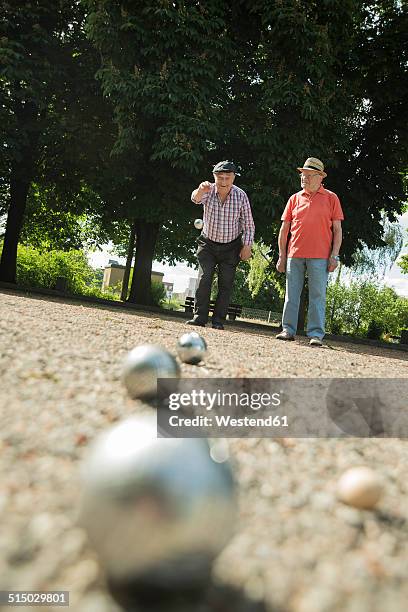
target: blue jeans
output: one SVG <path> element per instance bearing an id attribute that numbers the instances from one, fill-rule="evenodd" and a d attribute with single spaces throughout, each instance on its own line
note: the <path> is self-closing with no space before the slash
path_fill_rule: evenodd
<path id="1" fill-rule="evenodd" d="M 292 335 L 296 335 L 297 327 L 300 298 L 304 282 L 305 272 L 307 268 L 309 291 L 309 300 L 307 324 L 307 337 L 324 338 L 326 296 L 326 292 L 328 277 L 328 259 L 306 258 L 288 258 L 286 270 L 286 291 L 282 322 L 282 328 Z"/>

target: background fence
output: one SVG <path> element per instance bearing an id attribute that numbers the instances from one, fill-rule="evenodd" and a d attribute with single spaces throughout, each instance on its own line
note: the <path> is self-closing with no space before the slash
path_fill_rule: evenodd
<path id="1" fill-rule="evenodd" d="M 243 307 L 242 309 L 242 313 L 239 318 L 254 320 L 267 321 L 265 322 L 279 324 L 281 323 L 282 313 L 267 310 L 255 309 Z"/>

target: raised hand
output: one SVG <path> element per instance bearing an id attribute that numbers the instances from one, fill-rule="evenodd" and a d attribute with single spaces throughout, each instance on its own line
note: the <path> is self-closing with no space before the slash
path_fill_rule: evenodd
<path id="1" fill-rule="evenodd" d="M 198 189 L 199 189 L 200 193 L 204 194 L 209 192 L 211 188 L 211 183 L 208 181 L 203 181 L 205 182 L 201 182 Z"/>

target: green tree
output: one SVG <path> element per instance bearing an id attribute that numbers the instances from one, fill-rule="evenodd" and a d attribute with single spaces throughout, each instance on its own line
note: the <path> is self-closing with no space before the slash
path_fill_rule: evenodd
<path id="1" fill-rule="evenodd" d="M 68 251 L 78 249 L 83 249 L 87 250 L 101 246 L 109 241 L 109 234 L 106 228 L 102 227 L 102 219 L 96 214 L 92 214 L 92 210 L 97 211 L 99 204 L 97 195 L 90 190 L 86 185 L 82 186 L 78 193 L 73 196 L 77 202 L 71 202 L 69 207 L 65 204 L 64 197 L 54 185 L 48 185 L 32 183 L 28 193 L 26 210 L 20 236 L 20 243 L 32 246 L 40 250 L 61 250 Z M 88 213 L 80 212 L 88 209 Z"/>
<path id="2" fill-rule="evenodd" d="M 331 171 L 326 184 L 340 195 L 345 211 L 343 261 L 350 266 L 355 251 L 385 246 L 382 227 L 384 216 L 392 222 L 404 202 L 403 174 L 407 155 L 407 125 L 403 110 L 407 104 L 406 58 L 407 5 L 393 0 L 354 3 L 337 0 L 324 3 L 324 11 L 303 0 L 242 0 L 229 7 L 219 0 L 204 3 L 96 0 L 3 4 L 0 28 L 0 59 L 2 66 L 0 97 L 0 126 L 5 143 L 0 160 L 0 212 L 8 212 L 0 279 L 14 280 L 16 250 L 28 194 L 38 185 L 40 192 L 57 196 L 41 197 L 42 221 L 35 206 L 31 224 L 41 234 L 48 225 L 58 227 L 55 211 L 81 216 L 86 209 L 100 219 L 100 227 L 109 232 L 118 224 L 136 228 L 136 268 L 130 300 L 150 302 L 150 273 L 152 258 L 192 259 L 195 233 L 190 223 L 196 214 L 188 199 L 192 188 L 207 175 L 212 162 L 234 157 L 244 172 L 239 184 L 248 191 L 253 205 L 258 241 L 275 246 L 280 214 L 289 194 L 298 189 L 295 167 L 312 153 L 322 158 Z M 77 243 L 75 223 L 56 240 Z M 96 194 L 89 209 L 79 195 L 85 188 Z M 83 11 L 88 11 L 87 30 L 94 52 L 83 36 Z M 105 103 L 92 76 L 101 57 L 98 75 Z"/>
<path id="3" fill-rule="evenodd" d="M 408 256 L 407 254 L 403 254 L 405 255 L 402 255 L 398 263 L 399 266 L 404 274 L 408 274 Z"/>
<path id="4" fill-rule="evenodd" d="M 73 49 L 75 45 L 76 25 L 81 16 L 78 3 L 61 0 L 57 3 L 44 0 L 35 3 L 26 1 L 18 3 L 1 2 L 2 18 L 0 22 L 0 60 L 2 68 L 0 83 L 0 122 L 3 141 L 1 166 L 5 169 L 6 185 L 2 192 L 1 212 L 8 212 L 0 270 L 0 280 L 15 282 L 17 246 L 23 221 L 28 192 L 35 176 L 42 143 L 41 139 L 46 127 L 49 110 L 55 100 L 62 94 L 64 78 L 73 62 Z"/>
<path id="5" fill-rule="evenodd" d="M 251 72 L 240 73 L 233 82 L 238 84 L 234 97 L 234 116 L 238 116 L 239 129 L 231 137 L 231 149 L 245 150 L 241 164 L 246 168 L 245 183 L 252 196 L 259 239 L 274 246 L 278 227 L 277 223 L 289 194 L 300 189 L 295 170 L 296 166 L 312 153 L 324 160 L 329 170 L 325 185 L 340 196 L 346 216 L 342 252 L 343 261 L 350 266 L 355 252 L 365 246 L 370 249 L 386 246 L 383 229 L 384 216 L 392 222 L 401 211 L 406 191 L 402 180 L 407 158 L 407 124 L 403 109 L 407 104 L 408 85 L 405 76 L 407 57 L 408 6 L 404 3 L 382 0 L 375 2 L 326 2 L 322 11 L 312 4 L 290 0 L 285 2 L 242 3 L 237 12 L 237 22 L 242 24 L 241 38 L 254 31 L 260 32 L 252 55 Z M 236 134 L 241 135 L 245 130 L 247 146 L 243 149 Z M 245 6 L 249 17 L 241 19 Z"/>
<path id="6" fill-rule="evenodd" d="M 187 194 L 191 192 L 194 173 L 202 170 L 209 143 L 226 120 L 219 110 L 226 95 L 222 77 L 228 43 L 225 33 L 224 11 L 221 3 L 216 1 L 190 6 L 183 2 L 176 5 L 170 2 L 149 2 L 119 3 L 112 1 L 100 2 L 87 0 L 89 37 L 101 54 L 102 64 L 99 74 L 103 91 L 111 102 L 119 132 L 112 152 L 120 157 L 132 160 L 133 170 L 127 173 L 129 179 L 128 220 L 136 226 L 135 270 L 129 299 L 142 303 L 150 303 L 150 274 L 156 243 L 160 239 L 163 252 L 178 252 L 180 242 L 187 251 L 192 247 L 193 231 L 186 232 L 186 219 L 190 206 Z"/>
<path id="7" fill-rule="evenodd" d="M 393 289 L 374 282 L 364 281 L 353 281 L 349 285 L 338 283 L 331 283 L 328 288 L 326 308 L 328 331 L 332 333 L 347 333 L 359 336 L 367 335 L 370 329 L 377 327 L 387 334 L 392 335 L 398 335 L 408 324 L 408 299 L 399 297 Z"/>
<path id="8" fill-rule="evenodd" d="M 135 282 L 131 299 L 146 301 L 151 261 L 157 240 L 162 240 L 164 257 L 177 248 L 172 236 L 181 234 L 183 247 L 191 253 L 191 241 L 182 218 L 187 213 L 181 204 L 198 178 L 207 177 L 209 162 L 232 156 L 244 170 L 241 185 L 251 194 L 259 239 L 270 245 L 276 240 L 277 222 L 288 195 L 298 188 L 295 167 L 312 152 L 337 171 L 331 173 L 327 184 L 341 195 L 346 214 L 343 255 L 347 264 L 361 243 L 371 248 L 383 246 L 380 222 L 384 213 L 392 220 L 400 210 L 403 192 L 400 172 L 406 149 L 404 134 L 406 127 L 402 110 L 407 88 L 395 86 L 403 78 L 406 60 L 401 50 L 407 9 L 400 3 L 383 0 L 373 3 L 329 2 L 323 12 L 307 2 L 241 1 L 230 7 L 216 0 L 194 5 L 184 2 L 122 2 L 87 0 L 89 35 L 103 58 L 99 75 L 105 95 L 110 99 L 119 131 L 113 151 L 130 156 L 142 172 L 133 174 L 135 218 L 138 226 Z M 169 208 L 169 194 L 176 205 Z M 381 136 L 375 134 L 379 125 Z"/>
<path id="9" fill-rule="evenodd" d="M 97 190 L 102 176 L 109 185 L 114 182 L 109 165 L 105 163 L 113 144 L 111 108 L 104 102 L 98 82 L 94 79 L 99 56 L 84 35 L 84 9 L 80 2 L 42 0 L 35 3 L 23 2 L 18 5 L 4 2 L 0 27 L 0 60 L 2 67 L 0 86 L 0 129 L 5 143 L 0 160 L 0 166 L 4 171 L 0 185 L 0 213 L 7 213 L 7 218 L 3 254 L 0 266 L 0 279 L 13 282 L 15 278 L 17 241 L 47 249 L 69 249 L 101 244 L 108 240 L 108 224 L 104 216 L 105 207 Z"/>
<path id="10" fill-rule="evenodd" d="M 401 256 L 398 262 L 398 264 L 404 274 L 408 274 L 408 254 L 405 254 Z M 406 246 L 408 246 L 408 242 L 407 241 Z"/>
<path id="11" fill-rule="evenodd" d="M 351 268 L 351 273 L 359 278 L 363 275 L 374 278 L 382 278 L 395 262 L 401 250 L 403 243 L 403 238 L 401 228 L 399 223 L 389 223 L 385 218 L 382 238 L 383 246 L 371 250 L 366 247 L 359 248 L 353 255 L 353 264 Z"/>
<path id="12" fill-rule="evenodd" d="M 348 80 L 351 93 L 355 103 L 355 112 L 346 119 L 345 123 L 348 127 L 349 142 L 347 147 L 340 149 L 336 157 L 337 171 L 329 181 L 345 205 L 346 218 L 343 247 L 343 259 L 347 266 L 352 265 L 353 255 L 362 244 L 371 249 L 386 246 L 383 225 L 384 216 L 393 222 L 402 211 L 406 197 L 406 183 L 404 186 L 404 170 L 406 173 L 408 146 L 408 130 L 404 110 L 408 102 L 408 83 L 406 77 L 407 53 L 408 7 L 406 3 L 390 0 L 357 3 L 360 7 L 360 20 L 355 31 L 355 44 L 348 54 L 347 64 L 349 68 Z"/>

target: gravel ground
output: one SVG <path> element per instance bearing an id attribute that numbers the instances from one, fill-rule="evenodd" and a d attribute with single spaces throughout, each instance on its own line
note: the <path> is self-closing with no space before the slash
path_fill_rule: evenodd
<path id="1" fill-rule="evenodd" d="M 152 410 L 144 403 L 128 399 L 120 380 L 121 360 L 128 350 L 143 342 L 159 343 L 174 352 L 176 338 L 187 329 L 183 320 L 146 313 L 123 311 L 63 300 L 0 292 L 0 362 L 1 384 L 0 415 L 1 484 L 0 499 L 0 589 L 69 589 L 72 609 L 82 612 L 106 612 L 120 609 L 106 591 L 103 575 L 81 529 L 75 525 L 78 496 L 78 466 L 90 442 L 101 431 L 125 416 Z M 261 612 L 406 612 L 408 605 L 408 481 L 406 477 L 408 446 L 404 440 L 392 439 L 233 439 L 228 442 L 239 488 L 240 523 L 236 534 L 214 566 L 214 582 L 198 602 L 183 597 L 150 603 L 126 603 L 127 609 L 187 612 Z M 275 342 L 270 331 L 252 331 L 234 326 L 223 332 L 207 329 L 202 332 L 209 346 L 208 358 L 201 367 L 182 365 L 183 376 L 254 377 L 408 377 L 408 353 L 333 342 L 325 349 L 311 349 L 304 337 L 293 343 Z M 335 500 L 335 483 L 345 468 L 364 464 L 375 468 L 386 481 L 386 492 L 376 512 L 355 510 Z"/>

